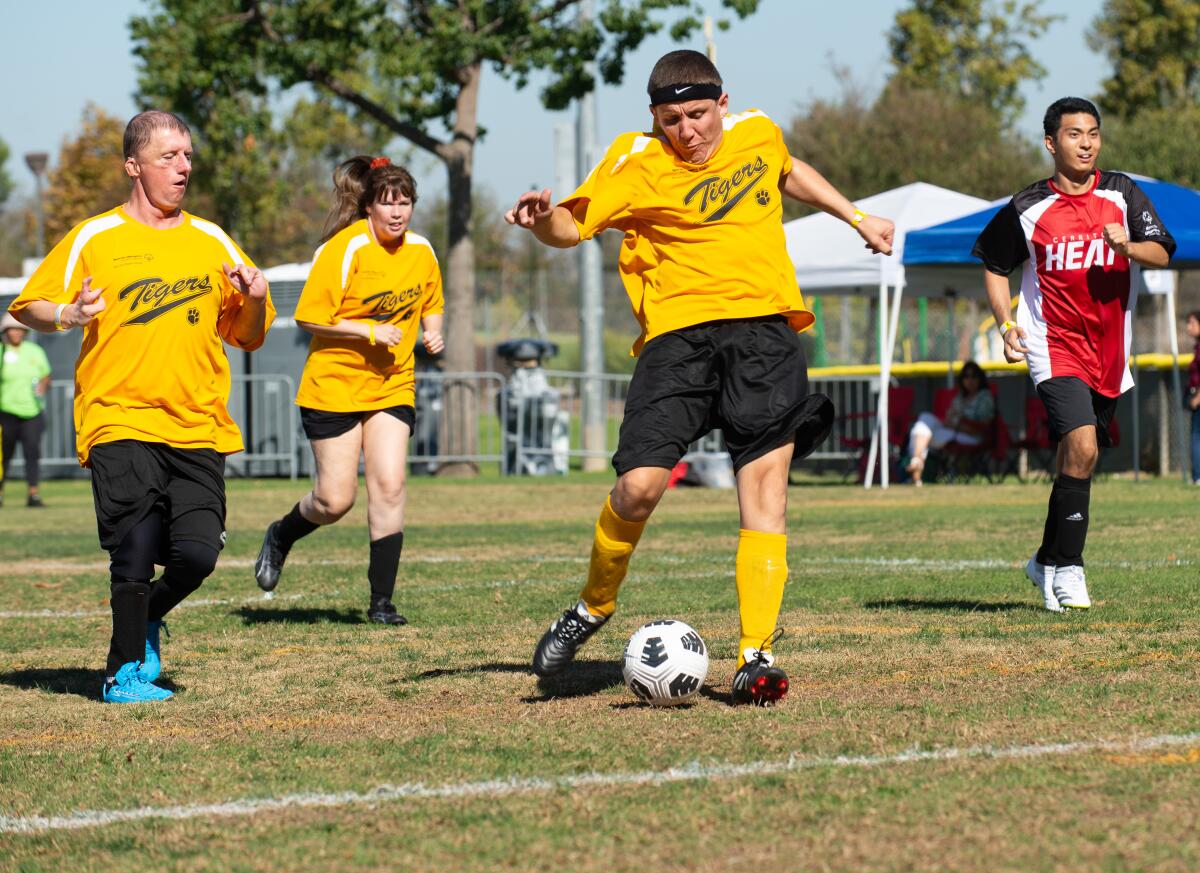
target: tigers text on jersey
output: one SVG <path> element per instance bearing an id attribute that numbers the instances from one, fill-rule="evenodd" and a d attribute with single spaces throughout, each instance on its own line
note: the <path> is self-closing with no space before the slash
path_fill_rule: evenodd
<path id="1" fill-rule="evenodd" d="M 1005 276 L 1024 263 L 1017 323 L 1026 332 L 1027 362 L 1035 384 L 1054 377 L 1076 376 L 1104 396 L 1117 397 L 1134 384 L 1128 366 L 1132 334 L 1132 322 L 1141 267 L 1108 247 L 1103 238 L 1104 225 L 1114 223 L 1124 226 L 1131 242 L 1154 241 L 1172 255 L 1176 244 L 1158 217 L 1150 201 L 1132 179 L 1119 173 L 1097 171 L 1091 190 L 1075 196 L 1061 192 L 1050 179 L 1037 182 L 1015 195 L 993 218 L 977 240 L 973 252 L 991 272 Z"/>
<path id="2" fill-rule="evenodd" d="M 345 319 L 394 325 L 402 331 L 401 343 L 389 348 L 354 337 L 313 337 L 296 399 L 297 405 L 327 412 L 368 411 L 415 404 L 414 349 L 420 318 L 444 311 L 441 275 L 436 257 L 428 239 L 407 231 L 401 245 L 392 253 L 373 239 L 366 218 L 338 232 L 318 250 L 295 313 L 296 321 L 331 326 Z"/>
<path id="3" fill-rule="evenodd" d="M 227 408 L 231 381 L 229 364 L 222 341 L 250 351 L 260 346 L 266 334 L 245 345 L 234 337 L 234 321 L 246 300 L 225 277 L 222 265 L 254 265 L 219 226 L 183 212 L 181 224 L 171 228 L 152 228 L 137 221 L 119 207 L 76 225 L 45 258 L 11 308 L 15 313 L 34 301 L 73 303 L 88 276 L 93 289 L 101 289 L 105 307 L 83 329 L 82 349 L 77 361 L 74 416 L 79 462 L 85 464 L 93 445 L 126 439 L 165 444 L 182 449 L 214 449 L 225 454 L 243 450 L 241 436 Z M 275 311 L 268 295 L 266 303 L 266 328 L 270 327 Z"/>
<path id="4" fill-rule="evenodd" d="M 705 163 L 691 164 L 678 157 L 663 136 L 630 132 L 617 138 L 580 188 L 560 204 L 570 210 L 583 241 L 608 227 L 625 231 L 618 267 L 634 312 L 643 329 L 633 353 L 646 342 L 666 332 L 714 320 L 785 314 L 794 330 L 800 331 L 813 324 L 813 315 L 806 311 L 786 249 L 782 226 L 781 179 L 793 166 L 779 127 L 763 113 L 753 110 L 725 117 L 723 137 L 714 154 Z"/>

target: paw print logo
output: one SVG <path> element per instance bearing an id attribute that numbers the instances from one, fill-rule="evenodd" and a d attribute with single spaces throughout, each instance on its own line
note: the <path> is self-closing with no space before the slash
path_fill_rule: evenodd
<path id="1" fill-rule="evenodd" d="M 759 189 L 755 195 L 757 203 L 762 206 L 767 206 L 770 201 L 770 196 L 768 191 L 764 189 Z"/>
<path id="2" fill-rule="evenodd" d="M 187 319 L 190 324 L 195 325 L 200 321 L 200 313 L 197 307 L 193 307 L 188 309 Z"/>

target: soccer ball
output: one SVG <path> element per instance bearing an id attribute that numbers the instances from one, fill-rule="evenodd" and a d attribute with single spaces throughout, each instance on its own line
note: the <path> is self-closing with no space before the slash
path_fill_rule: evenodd
<path id="1" fill-rule="evenodd" d="M 630 639 L 625 650 L 623 676 L 627 687 L 641 700 L 655 706 L 669 706 L 690 702 L 698 692 L 706 677 L 708 666 L 707 646 L 697 632 L 686 623 L 676 620 L 656 620 L 648 623 L 637 630 Z"/>

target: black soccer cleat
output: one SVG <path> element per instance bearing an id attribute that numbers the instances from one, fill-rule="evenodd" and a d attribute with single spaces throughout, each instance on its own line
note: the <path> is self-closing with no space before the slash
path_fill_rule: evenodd
<path id="1" fill-rule="evenodd" d="M 732 703 L 737 704 L 750 704 L 758 706 L 772 705 L 784 699 L 787 693 L 789 685 L 786 673 L 780 668 L 774 665 L 774 655 L 761 649 L 777 641 L 784 635 L 781 627 L 771 634 L 758 649 L 748 648 L 743 653 L 744 665 L 735 672 L 732 689 Z"/>
<path id="2" fill-rule="evenodd" d="M 538 643 L 533 656 L 532 665 L 533 672 L 540 677 L 549 677 L 561 672 L 573 659 L 577 651 L 609 618 L 593 616 L 581 599 L 575 606 L 566 610 L 549 628 Z"/>
<path id="3" fill-rule="evenodd" d="M 373 599 L 367 611 L 367 616 L 370 621 L 386 625 L 407 625 L 407 620 L 403 615 L 399 614 L 396 608 L 389 599 L 382 598 L 377 600 Z"/>
<path id="4" fill-rule="evenodd" d="M 261 590 L 268 592 L 273 591 L 277 586 L 287 554 L 282 547 L 276 535 L 278 520 L 269 525 L 264 536 L 263 543 L 255 563 L 255 579 Z"/>

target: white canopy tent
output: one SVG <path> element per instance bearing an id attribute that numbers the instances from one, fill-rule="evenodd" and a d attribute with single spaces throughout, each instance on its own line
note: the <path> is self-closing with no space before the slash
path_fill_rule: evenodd
<path id="1" fill-rule="evenodd" d="M 865 484 L 869 488 L 873 483 L 875 460 L 880 447 L 888 445 L 888 390 L 902 295 L 907 280 L 901 260 L 907 232 L 959 218 L 988 206 L 988 201 L 922 182 L 917 182 L 859 200 L 855 204 L 867 214 L 885 217 L 896 223 L 893 253 L 889 258 L 870 253 L 859 236 L 838 219 L 824 213 L 797 219 L 784 225 L 786 243 L 802 292 L 807 295 L 853 294 L 862 288 L 878 288 L 881 360 L 877 415 Z M 964 294 L 983 295 L 982 278 L 978 270 L 963 271 L 961 276 L 949 277 L 945 272 L 929 273 L 936 281 L 921 282 L 917 287 L 922 293 L 941 294 L 949 281 L 962 280 Z M 881 464 L 880 485 L 888 488 L 888 464 Z"/>

